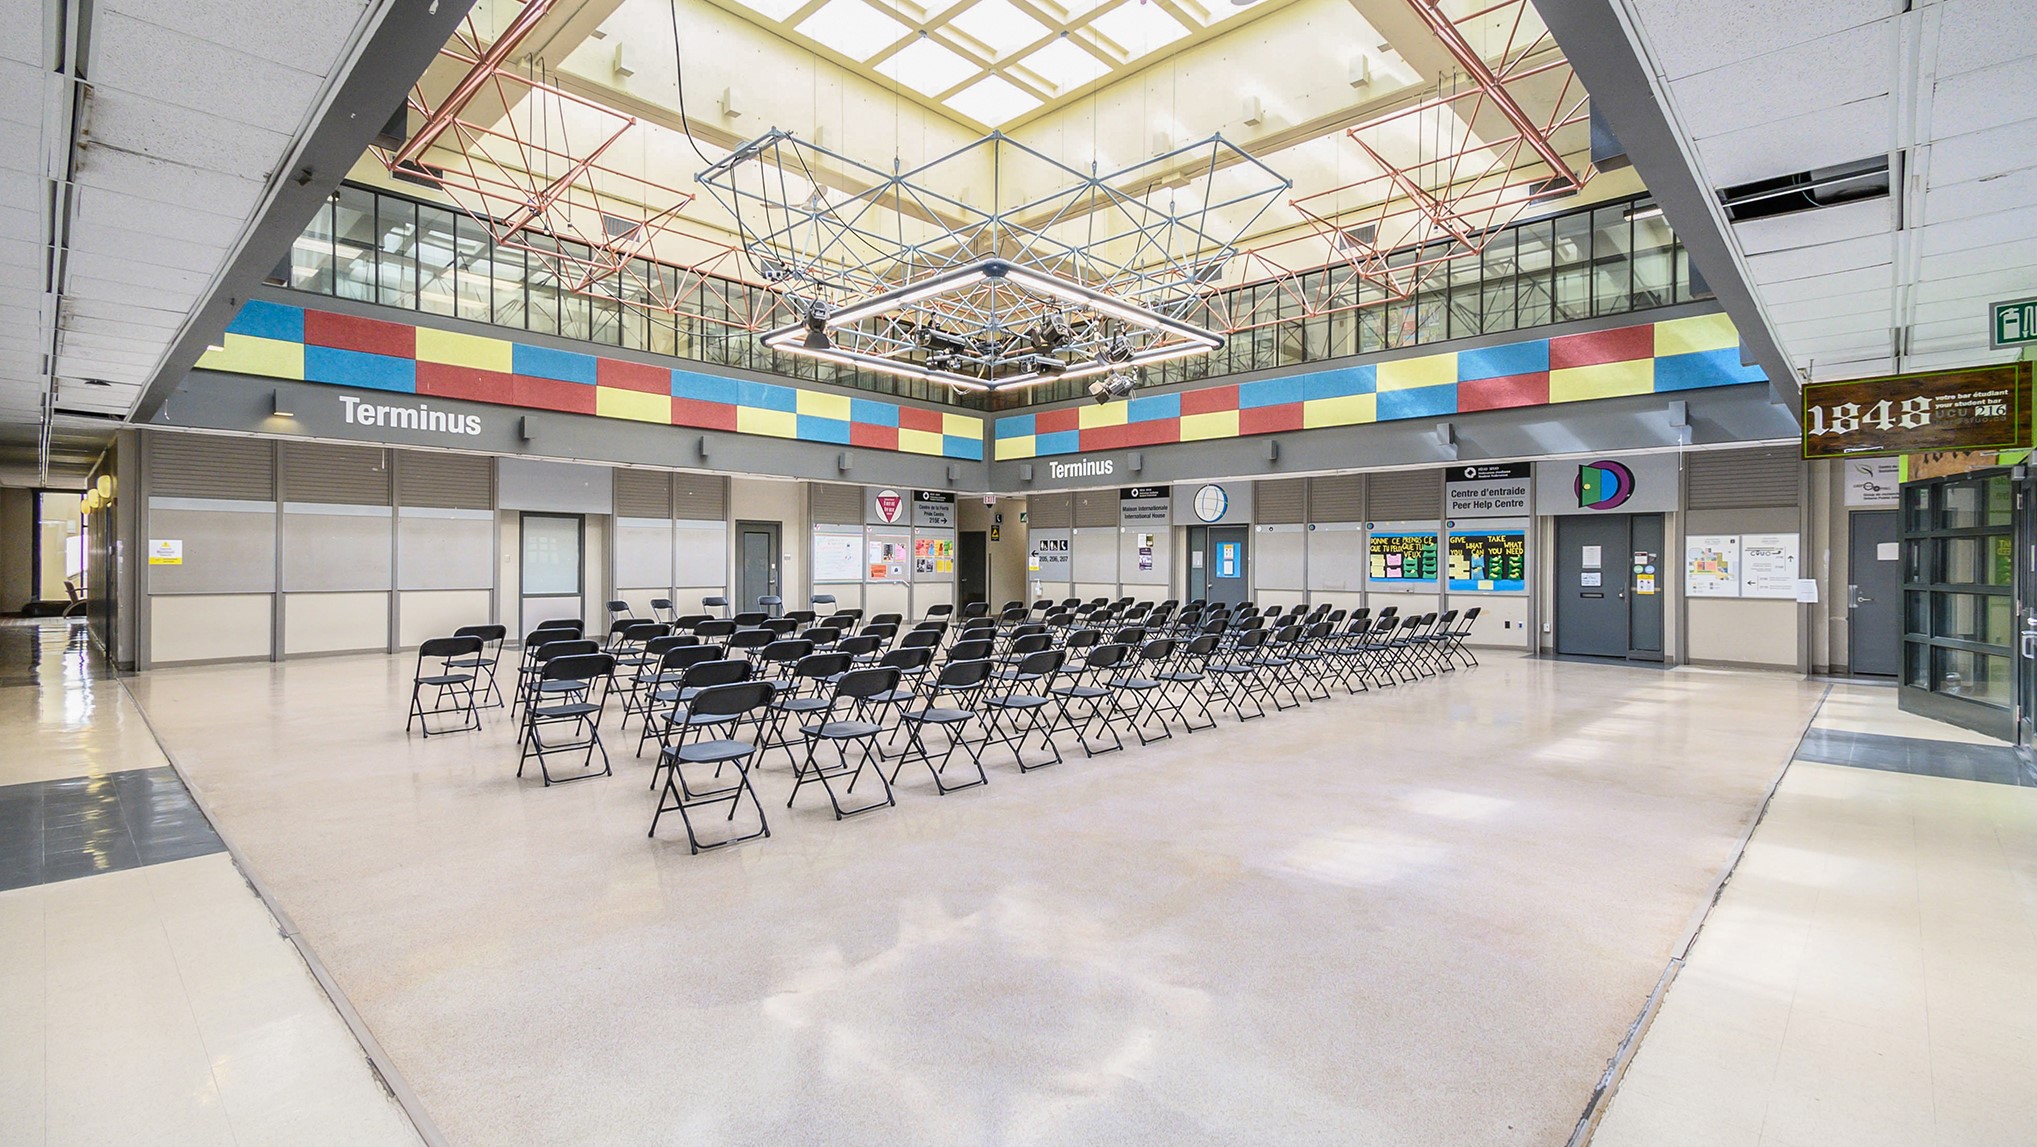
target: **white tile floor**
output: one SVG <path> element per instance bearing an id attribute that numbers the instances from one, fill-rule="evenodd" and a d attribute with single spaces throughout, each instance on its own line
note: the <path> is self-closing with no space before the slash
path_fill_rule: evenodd
<path id="1" fill-rule="evenodd" d="M 1797 761 L 1790 769 L 1628 1069 L 1592 1142 L 1598 1147 L 1921 1147 L 2026 1147 L 2037 1139 L 2037 906 L 2037 790 Z M 1893 690 L 1840 685 L 1816 720 L 1823 727 L 1969 743 L 1998 743 L 1894 710 Z"/>

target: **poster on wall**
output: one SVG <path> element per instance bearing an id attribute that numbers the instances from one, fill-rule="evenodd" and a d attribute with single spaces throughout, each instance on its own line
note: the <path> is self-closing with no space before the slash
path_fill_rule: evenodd
<path id="1" fill-rule="evenodd" d="M 956 542 L 951 538 L 919 537 L 914 540 L 914 568 L 917 573 L 928 574 L 951 574 L 954 570 Z"/>
<path id="2" fill-rule="evenodd" d="M 1372 532 L 1368 539 L 1368 579 L 1375 583 L 1410 586 L 1432 585 L 1438 579 L 1439 539 L 1437 530 L 1403 530 L 1385 529 Z"/>
<path id="3" fill-rule="evenodd" d="M 896 538 L 883 539 L 872 538 L 867 542 L 867 578 L 872 581 L 901 581 L 907 579 L 908 544 Z"/>
<path id="4" fill-rule="evenodd" d="M 859 560 L 864 540 L 860 533 L 815 533 L 814 538 L 813 581 L 820 582 L 861 581 L 863 576 Z"/>
<path id="5" fill-rule="evenodd" d="M 183 541 L 179 539 L 151 539 L 149 543 L 148 556 L 148 564 L 178 566 L 183 564 Z"/>
<path id="6" fill-rule="evenodd" d="M 1780 534 L 1748 534 L 1740 537 L 1740 596 L 1750 598 L 1774 598 L 1794 600 L 1797 596 L 1799 535 L 1793 533 Z"/>
<path id="7" fill-rule="evenodd" d="M 1448 589 L 1453 592 L 1482 592 L 1513 593 L 1526 591 L 1526 529 L 1522 527 L 1489 527 L 1470 529 L 1452 529 L 1448 536 Z"/>
<path id="8" fill-rule="evenodd" d="M 1685 593 L 1691 597 L 1740 597 L 1740 537 L 1733 535 L 1691 535 L 1686 538 Z"/>
<path id="9" fill-rule="evenodd" d="M 1849 507 L 1894 507 L 1898 504 L 1900 489 L 1900 461 L 1896 459 L 1855 459 L 1844 462 L 1845 484 L 1845 504 Z"/>

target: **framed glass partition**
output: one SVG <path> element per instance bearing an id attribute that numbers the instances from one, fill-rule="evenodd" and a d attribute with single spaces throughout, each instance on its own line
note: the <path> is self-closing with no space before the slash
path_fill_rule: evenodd
<path id="1" fill-rule="evenodd" d="M 1901 708 L 2005 739 L 2013 739 L 2017 704 L 2017 492 L 2010 471 L 2000 469 L 1904 484 L 1902 494 L 1903 649 L 1900 698 Z"/>

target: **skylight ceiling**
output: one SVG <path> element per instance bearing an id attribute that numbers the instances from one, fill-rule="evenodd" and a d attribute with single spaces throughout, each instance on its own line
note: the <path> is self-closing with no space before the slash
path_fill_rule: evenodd
<path id="1" fill-rule="evenodd" d="M 1253 7 L 1212 0 L 1209 8 L 1196 0 L 1072 0 L 1066 5 L 1046 0 L 843 0 L 725 0 L 749 18 L 794 41 L 842 56 L 937 103 L 973 124 L 996 129 L 1122 76 L 1155 52 L 1242 15 Z M 1278 5 L 1282 0 L 1260 0 L 1260 5 Z"/>

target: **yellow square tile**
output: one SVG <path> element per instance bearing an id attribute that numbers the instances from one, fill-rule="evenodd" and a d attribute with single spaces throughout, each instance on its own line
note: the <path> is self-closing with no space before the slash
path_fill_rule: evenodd
<path id="1" fill-rule="evenodd" d="M 1086 405 L 1078 409 L 1078 427 L 1083 429 L 1124 425 L 1128 421 L 1129 402 L 1114 402 L 1103 405 Z"/>
<path id="2" fill-rule="evenodd" d="M 976 417 L 944 411 L 943 416 L 943 434 L 972 438 L 981 438 L 983 434 L 983 420 Z"/>
<path id="3" fill-rule="evenodd" d="M 737 407 L 737 432 L 791 439 L 797 437 L 797 417 L 794 412 L 770 410 L 752 407 Z"/>
<path id="4" fill-rule="evenodd" d="M 1655 323 L 1655 355 L 1660 356 L 1737 348 L 1739 344 L 1737 330 L 1727 314 L 1718 313 Z"/>
<path id="5" fill-rule="evenodd" d="M 220 350 L 204 352 L 196 366 L 203 369 L 267 377 L 301 380 L 304 376 L 304 349 L 301 343 L 228 333 L 223 336 Z"/>
<path id="6" fill-rule="evenodd" d="M 1554 370 L 1550 374 L 1550 402 L 1557 403 L 1650 393 L 1653 389 L 1654 359 L 1636 360 Z"/>
<path id="7" fill-rule="evenodd" d="M 944 453 L 944 438 L 941 433 L 901 428 L 899 432 L 899 451 L 910 453 L 939 456 Z"/>
<path id="8" fill-rule="evenodd" d="M 416 330 L 416 361 L 453 365 L 505 373 L 512 372 L 512 344 L 505 340 L 422 327 Z"/>
<path id="9" fill-rule="evenodd" d="M 1180 442 L 1237 437 L 1239 432 L 1239 418 L 1237 410 L 1184 415 L 1180 421 Z"/>
<path id="10" fill-rule="evenodd" d="M 597 414 L 603 417 L 620 418 L 664 424 L 671 423 L 672 403 L 670 396 L 653 394 L 613 387 L 597 387 Z"/>
<path id="11" fill-rule="evenodd" d="M 995 445 L 995 459 L 1000 460 L 1033 458 L 1036 452 L 1036 444 L 1034 435 L 1019 436 L 997 439 Z"/>
<path id="12" fill-rule="evenodd" d="M 850 419 L 851 399 L 847 396 L 801 389 L 796 393 L 796 406 L 798 414 L 822 417 L 845 421 Z"/>
<path id="13" fill-rule="evenodd" d="M 1376 390 L 1381 391 L 1401 390 L 1440 385 L 1450 385 L 1458 382 L 1456 354 L 1452 352 L 1388 362 L 1378 363 L 1376 373 Z"/>
<path id="14" fill-rule="evenodd" d="M 1329 427 L 1373 423 L 1376 419 L 1376 394 L 1363 394 L 1305 400 L 1303 404 L 1304 428 Z"/>

